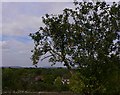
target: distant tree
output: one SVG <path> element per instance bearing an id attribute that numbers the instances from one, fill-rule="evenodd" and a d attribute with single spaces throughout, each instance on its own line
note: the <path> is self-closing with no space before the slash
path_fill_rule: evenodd
<path id="1" fill-rule="evenodd" d="M 120 34 L 119 36 L 120 30 L 120 5 L 114 2 L 113 3 L 112 5 L 106 4 L 106 2 L 96 2 L 96 4 L 94 4 L 90 2 L 86 3 L 87 2 L 76 2 L 75 0 L 74 5 L 75 3 L 75 9 L 64 9 L 62 14 L 54 15 L 50 15 L 46 14 L 46 16 L 42 18 L 45 25 L 44 27 L 40 27 L 40 30 L 35 33 L 31 34 L 30 35 L 34 41 L 34 50 L 32 50 L 33 54 L 31 58 L 33 62 L 34 65 L 36 65 L 42 56 L 46 56 L 42 59 L 49 58 L 49 62 L 53 62 L 53 64 L 56 64 L 56 62 L 60 62 L 70 70 L 71 70 L 71 68 L 77 67 L 80 74 L 84 78 L 83 82 L 85 86 L 85 89 L 83 89 L 79 90 L 85 93 L 89 94 L 102 93 L 120 93 L 120 85 L 119 87 L 120 81 Z"/>
<path id="2" fill-rule="evenodd" d="M 84 88 L 85 88 L 84 79 L 82 79 L 81 75 L 78 73 L 77 73 L 73 75 L 72 76 L 70 79 L 70 84 L 69 84 L 71 91 L 78 93 L 82 93 Z"/>
<path id="3" fill-rule="evenodd" d="M 14 91 L 19 91 L 17 90 L 21 88 L 20 75 L 16 74 L 18 73 L 14 73 L 15 71 L 15 69 L 9 68 L 7 68 L 3 70 L 2 75 L 2 79 L 3 79 L 2 83 L 2 87 L 3 91 L 8 91 L 12 93 Z"/>
<path id="4" fill-rule="evenodd" d="M 58 92 L 62 91 L 62 85 L 63 87 L 62 78 L 58 76 L 55 80 L 54 84 L 55 84 L 56 89 Z"/>

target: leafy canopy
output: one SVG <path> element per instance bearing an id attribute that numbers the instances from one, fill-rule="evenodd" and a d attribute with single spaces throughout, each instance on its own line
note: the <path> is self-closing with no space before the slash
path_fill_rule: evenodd
<path id="1" fill-rule="evenodd" d="M 84 81 L 84 87 L 81 87 L 82 91 L 86 91 L 90 93 L 93 93 L 97 91 L 105 92 L 103 91 L 112 92 L 119 92 L 120 86 L 117 85 L 120 84 L 120 52 L 120 5 L 114 2 L 113 3 L 112 5 L 106 4 L 106 2 L 98 2 L 94 4 L 90 2 L 86 3 L 87 2 L 78 2 L 74 1 L 75 9 L 67 9 L 69 8 L 64 9 L 62 14 L 55 15 L 51 15 L 47 14 L 43 17 L 42 16 L 42 20 L 45 25 L 44 27 L 40 27 L 39 31 L 30 35 L 34 41 L 35 45 L 33 51 L 32 49 L 33 54 L 31 58 L 33 62 L 34 65 L 36 65 L 41 57 L 46 56 L 40 60 L 42 60 L 48 57 L 50 62 L 53 62 L 53 64 L 56 64 L 56 62 L 60 62 L 69 69 L 76 67 L 79 69 L 80 74 L 83 78 L 84 75 L 83 83 Z"/>
<path id="2" fill-rule="evenodd" d="M 45 27 L 40 27 L 39 31 L 30 35 L 34 41 L 35 46 L 34 47 L 32 58 L 33 64 L 37 64 L 42 55 L 47 55 L 45 58 L 49 57 L 49 61 L 54 63 L 58 62 L 62 62 L 64 65 L 68 67 L 68 68 L 73 67 L 76 65 L 80 67 L 87 67 L 88 63 L 93 63 L 93 60 L 96 64 L 97 62 L 104 63 L 108 60 L 108 61 L 112 61 L 111 59 L 115 57 L 117 61 L 120 56 L 118 51 L 119 43 L 119 36 L 118 32 L 120 31 L 120 5 L 113 3 L 113 5 L 109 5 L 104 2 L 98 2 L 95 4 L 90 3 L 92 2 L 86 3 L 87 2 L 82 3 L 74 2 L 76 8 L 74 9 L 64 9 L 62 14 L 54 15 L 50 15 L 46 14 L 46 16 L 42 18 L 43 22 L 45 25 Z M 116 44 L 113 40 L 117 40 Z"/>

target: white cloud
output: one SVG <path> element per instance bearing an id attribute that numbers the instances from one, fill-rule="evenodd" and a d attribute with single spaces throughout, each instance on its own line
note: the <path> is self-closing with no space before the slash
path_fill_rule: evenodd
<path id="1" fill-rule="evenodd" d="M 2 2 L 73 2 L 73 0 L 2 0 Z M 81 1 L 82 0 L 80 0 L 80 1 Z"/>
<path id="2" fill-rule="evenodd" d="M 0 41 L 0 46 L 1 48 L 0 49 L 2 49 L 4 45 L 5 46 L 6 45 L 6 41 Z"/>
<path id="3" fill-rule="evenodd" d="M 47 6 L 46 7 L 48 8 L 47 13 L 50 14 L 57 14 L 62 13 L 65 8 L 73 8 L 74 6 L 75 5 L 71 2 L 67 3 L 63 2 L 57 3 L 59 2 L 56 2 L 52 3 L 46 3 Z"/>
<path id="4" fill-rule="evenodd" d="M 4 3 L 3 11 L 4 9 L 3 16 L 2 29 L 2 33 L 1 33 L 2 35 L 13 36 L 23 36 L 27 35 L 31 32 L 35 32 L 37 31 L 39 27 L 45 25 L 42 22 L 42 15 L 43 17 L 46 13 L 51 14 L 55 14 L 62 13 L 63 9 L 66 7 L 73 7 L 73 4 L 71 3 L 44 3 L 45 6 L 38 7 L 38 4 L 36 7 L 29 5 L 25 8 L 32 7 L 33 7 L 34 10 L 30 11 L 32 12 L 36 10 L 40 10 L 38 11 L 39 17 L 38 15 L 36 16 L 35 14 L 31 15 L 21 13 L 21 9 L 17 8 L 18 9 L 14 9 L 15 7 L 12 7 L 13 9 L 9 8 L 11 4 L 14 4 L 12 3 L 8 4 L 9 5 L 5 4 Z M 7 12 L 7 9 L 11 11 L 13 12 Z M 23 3 L 27 5 L 29 3 Z M 39 4 L 42 5 L 42 3 Z M 12 18 L 10 17 L 13 16 Z"/>
<path id="5" fill-rule="evenodd" d="M 2 48 L 3 46 L 2 51 L 2 62 L 3 64 L 1 65 L 6 66 L 10 65 L 15 66 L 28 66 L 26 65 L 31 66 L 32 64 L 30 60 L 31 52 L 30 52 L 33 47 L 33 44 L 31 43 L 23 43 L 19 41 L 15 40 L 12 40 L 3 42 L 5 44 L 2 44 Z"/>
<path id="6" fill-rule="evenodd" d="M 18 16 L 15 20 L 12 21 L 12 20 L 9 22 L 3 22 L 2 29 L 3 32 L 2 33 L 3 35 L 12 36 L 22 36 L 27 35 L 31 32 L 33 31 L 31 30 L 30 32 L 30 28 L 31 29 L 35 30 L 35 31 L 40 27 L 38 26 L 42 25 L 42 23 L 40 17 L 35 16 L 31 16 L 22 15 Z"/>
<path id="7" fill-rule="evenodd" d="M 6 41 L 0 42 L 0 45 L 2 42 L 2 66 L 20 66 L 24 67 L 25 66 L 30 67 L 28 66 L 33 66 L 31 59 L 30 61 L 31 54 L 32 56 L 31 50 L 32 50 L 34 45 L 33 44 L 32 42 L 26 43 L 21 42 L 16 40 L 9 40 L 11 41 Z M 48 62 L 48 60 L 42 60 L 44 61 L 39 61 L 38 66 L 41 67 L 46 67 L 51 66 L 51 63 Z M 61 66 L 61 64 L 56 64 L 56 66 Z"/>
<path id="8" fill-rule="evenodd" d="M 2 0 L 2 2 L 73 2 L 73 0 Z M 113 2 L 119 2 L 119 0 L 100 0 L 100 1 Z M 86 1 L 84 0 L 78 0 L 78 1 L 82 2 L 80 1 Z M 91 0 L 85 0 L 88 1 L 93 1 Z"/>

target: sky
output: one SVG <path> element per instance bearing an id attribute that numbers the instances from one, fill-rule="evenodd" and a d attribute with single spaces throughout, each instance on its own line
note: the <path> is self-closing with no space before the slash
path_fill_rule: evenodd
<path id="1" fill-rule="evenodd" d="M 2 23 L 2 28 L 0 23 L 0 27 L 2 31 L 1 33 L 0 31 L 0 47 L 2 47 L 0 50 L 1 52 L 2 50 L 2 54 L 0 54 L 0 58 L 2 58 L 2 66 L 16 66 L 29 67 L 33 67 L 32 62 L 30 59 L 31 55 L 32 55 L 31 50 L 32 50 L 34 46 L 33 42 L 29 36 L 27 36 L 31 33 L 35 33 L 38 30 L 40 26 L 44 26 L 43 25 L 41 17 L 45 15 L 46 13 L 51 14 L 55 14 L 62 13 L 62 10 L 67 7 L 72 8 L 74 7 L 72 2 L 7 2 L 7 0 L 4 0 L 4 2 L 2 2 L 2 12 L 1 10 L 2 16 L 2 21 L 0 20 Z M 51 66 L 51 62 L 50 64 L 47 59 L 43 61 L 39 61 L 38 66 L 41 67 L 46 67 Z M 54 66 L 63 66 L 59 63 Z M 109 1 L 110 3 L 110 0 Z"/>
<path id="2" fill-rule="evenodd" d="M 5 66 L 33 66 L 32 63 L 32 61 L 30 59 L 32 53 L 31 52 L 34 46 L 33 42 L 29 36 L 27 36 L 31 33 L 35 33 L 38 30 L 40 26 L 44 26 L 43 25 L 41 18 L 43 16 L 47 13 L 50 14 L 56 14 L 61 13 L 64 8 L 69 7 L 74 7 L 71 5 L 73 5 L 72 3 L 68 3 L 62 2 L 64 3 L 42 2 L 11 2 L 13 3 L 7 2 L 3 2 L 2 5 L 2 40 L 0 41 L 0 45 L 2 45 L 2 65 Z M 51 64 L 47 61 L 49 60 L 44 60 L 46 61 L 39 62 L 38 66 L 43 67 L 50 66 Z M 57 66 L 61 66 L 61 64 L 57 64 Z"/>

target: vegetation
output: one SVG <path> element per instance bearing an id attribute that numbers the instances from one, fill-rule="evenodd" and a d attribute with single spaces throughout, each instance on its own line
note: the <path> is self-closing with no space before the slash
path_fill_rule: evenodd
<path id="1" fill-rule="evenodd" d="M 46 91 L 50 92 L 55 91 L 53 92 L 69 91 L 69 86 L 67 84 L 63 84 L 62 81 L 63 78 L 64 80 L 64 75 L 67 75 L 68 78 L 70 78 L 70 74 L 68 70 L 64 68 L 3 68 L 2 71 L 3 72 L 2 77 L 2 86 L 3 92 L 11 92 L 26 91 L 33 92 Z"/>
<path id="2" fill-rule="evenodd" d="M 96 95 L 96 93 L 101 95 L 102 93 L 111 94 L 111 95 L 120 93 L 120 59 L 120 34 L 119 36 L 120 28 L 120 6 L 117 2 L 116 4 L 114 1 L 112 5 L 106 4 L 106 2 L 98 2 L 95 4 L 88 2 L 89 3 L 83 2 L 84 3 L 74 1 L 75 9 L 64 9 L 62 14 L 53 15 L 46 14 L 46 16 L 42 18 L 45 25 L 44 27 L 40 27 L 40 30 L 35 33 L 31 34 L 30 35 L 33 40 L 35 45 L 33 51 L 32 49 L 33 54 L 31 58 L 35 66 L 41 58 L 41 60 L 48 58 L 51 63 L 56 64 L 56 62 L 60 62 L 69 69 L 73 77 L 72 86 L 70 86 L 72 90 L 76 92 L 80 92 L 86 95 Z M 74 68 L 75 66 L 78 70 L 76 72 L 72 72 L 72 68 Z M 44 58 L 42 57 L 45 56 Z"/>

